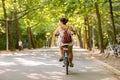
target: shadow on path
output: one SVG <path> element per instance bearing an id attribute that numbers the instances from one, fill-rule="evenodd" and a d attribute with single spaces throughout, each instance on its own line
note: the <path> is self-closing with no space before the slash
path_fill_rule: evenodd
<path id="1" fill-rule="evenodd" d="M 58 54 L 58 49 L 54 48 L 50 49 L 39 49 L 26 52 L 19 52 L 18 54 L 12 55 L 1 55 L 0 58 L 0 80 L 117 80 L 108 72 L 88 58 L 85 57 L 86 51 L 84 50 L 74 49 L 74 56 L 75 54 L 74 61 L 75 67 L 73 68 L 69 68 L 69 76 L 65 75 L 65 68 L 63 67 L 61 67 L 63 63 L 58 62 L 59 55 Z"/>

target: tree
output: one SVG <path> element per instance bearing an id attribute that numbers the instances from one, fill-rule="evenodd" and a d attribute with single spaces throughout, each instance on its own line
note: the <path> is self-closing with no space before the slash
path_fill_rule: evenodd
<path id="1" fill-rule="evenodd" d="M 109 0 L 110 9 L 110 13 L 112 25 L 113 27 L 113 42 L 114 44 L 117 43 L 116 36 L 116 31 L 114 19 L 113 14 L 112 4 L 111 0 Z"/>
<path id="2" fill-rule="evenodd" d="M 87 36 L 88 38 L 86 26 L 84 29 L 84 48 L 87 49 L 88 49 L 88 43 Z"/>
<path id="3" fill-rule="evenodd" d="M 78 38 L 79 42 L 79 47 L 82 48 L 83 48 L 83 43 L 82 39 L 81 28 L 77 28 L 76 30 L 76 34 Z"/>
<path id="4" fill-rule="evenodd" d="M 17 8 L 17 4 L 16 0 L 14 0 L 14 12 L 15 24 L 17 36 L 18 41 L 22 39 L 21 38 L 19 26 L 18 16 L 16 15 L 18 15 Z"/>
<path id="5" fill-rule="evenodd" d="M 99 40 L 100 42 L 99 47 L 100 45 L 101 53 L 105 52 L 104 51 L 103 44 L 103 37 L 101 24 L 101 20 L 99 10 L 98 3 L 96 1 L 95 3 L 96 15 L 97 15 L 98 23 L 99 36 Z"/>
<path id="6" fill-rule="evenodd" d="M 89 21 L 89 17 L 87 15 L 85 19 L 85 24 L 87 25 L 88 33 L 88 46 L 89 50 L 92 50 L 92 43 L 91 40 L 92 42 L 91 31 L 92 31 L 91 28 Z"/>
<path id="7" fill-rule="evenodd" d="M 8 42 L 8 26 L 9 28 L 8 23 L 8 19 L 5 6 L 5 0 L 2 0 L 2 3 L 4 15 L 5 24 L 6 30 L 6 50 L 8 50 L 8 45 L 9 47 Z"/>

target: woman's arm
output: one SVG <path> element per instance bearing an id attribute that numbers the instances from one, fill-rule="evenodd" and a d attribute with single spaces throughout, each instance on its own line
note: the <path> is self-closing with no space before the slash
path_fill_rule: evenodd
<path id="1" fill-rule="evenodd" d="M 74 33 L 72 34 L 76 34 L 76 32 L 70 25 L 70 30 Z"/>
<path id="2" fill-rule="evenodd" d="M 54 35 L 57 36 L 59 35 L 59 27 L 56 27 L 58 28 L 54 31 Z"/>

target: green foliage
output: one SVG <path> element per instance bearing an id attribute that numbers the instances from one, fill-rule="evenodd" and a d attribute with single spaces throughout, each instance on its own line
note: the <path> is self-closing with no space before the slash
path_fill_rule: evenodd
<path id="1" fill-rule="evenodd" d="M 0 35 L 0 50 L 4 50 L 6 45 L 5 44 L 5 34 L 1 34 L 3 35 Z"/>

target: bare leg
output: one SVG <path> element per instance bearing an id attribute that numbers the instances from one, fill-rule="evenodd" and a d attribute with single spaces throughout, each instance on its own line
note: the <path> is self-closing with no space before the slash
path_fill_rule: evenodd
<path id="1" fill-rule="evenodd" d="M 60 52 L 60 60 L 58 61 L 63 61 L 63 47 L 60 46 L 59 50 Z"/>
<path id="2" fill-rule="evenodd" d="M 70 63 L 72 63 L 73 59 L 73 46 L 69 46 L 69 53 Z"/>

